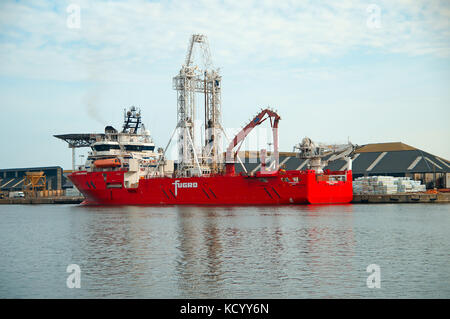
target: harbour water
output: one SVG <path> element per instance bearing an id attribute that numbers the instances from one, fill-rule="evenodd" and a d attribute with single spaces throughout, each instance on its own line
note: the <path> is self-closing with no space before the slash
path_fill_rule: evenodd
<path id="1" fill-rule="evenodd" d="M 450 298 L 450 204 L 358 204 L 354 205 L 260 207 L 87 207 L 76 205 L 0 205 L 0 298 Z M 71 273 L 65 272 L 71 263 L 80 266 L 80 288 L 68 288 L 66 281 Z M 380 288 L 368 288 L 367 279 L 371 274 L 366 271 L 371 264 L 379 265 Z"/>

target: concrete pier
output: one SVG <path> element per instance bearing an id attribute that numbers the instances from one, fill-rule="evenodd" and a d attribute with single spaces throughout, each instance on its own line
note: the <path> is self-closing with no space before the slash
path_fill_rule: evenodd
<path id="1" fill-rule="evenodd" d="M 403 193 L 401 194 L 372 195 L 354 195 L 352 203 L 450 203 L 450 193 L 440 193 L 436 194 L 420 193 Z"/>
<path id="2" fill-rule="evenodd" d="M 361 203 L 450 203 L 450 193 L 429 194 L 423 193 L 411 193 L 409 194 L 398 194 L 376 195 L 354 195 L 352 202 L 356 204 Z M 0 199 L 0 205 L 3 204 L 80 204 L 85 198 L 81 196 L 62 196 L 58 197 L 49 197 L 27 198 L 10 198 Z"/>
<path id="3" fill-rule="evenodd" d="M 57 197 L 48 197 L 26 198 L 8 198 L 0 199 L 0 204 L 80 204 L 85 198 L 81 196 L 59 196 Z"/>

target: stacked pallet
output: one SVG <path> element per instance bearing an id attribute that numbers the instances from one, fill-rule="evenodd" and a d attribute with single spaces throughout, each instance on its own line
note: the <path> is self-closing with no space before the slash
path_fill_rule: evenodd
<path id="1" fill-rule="evenodd" d="M 353 190 L 354 194 L 381 194 L 379 195 L 413 192 L 425 192 L 425 185 L 421 185 L 420 181 L 411 180 L 409 177 L 376 176 L 366 177 L 368 176 L 356 178 L 353 182 Z"/>
<path id="2" fill-rule="evenodd" d="M 399 177 L 396 182 L 398 188 L 398 192 L 400 193 L 409 192 L 425 192 L 426 190 L 425 185 L 421 184 L 421 182 L 419 181 L 412 180 L 408 177 Z"/>

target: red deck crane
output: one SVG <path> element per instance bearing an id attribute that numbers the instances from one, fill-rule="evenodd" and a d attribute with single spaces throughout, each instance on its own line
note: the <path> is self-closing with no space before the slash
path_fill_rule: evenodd
<path id="1" fill-rule="evenodd" d="M 275 163 L 276 171 L 278 168 L 278 127 L 278 123 L 281 118 L 275 111 L 268 109 L 264 109 L 254 117 L 233 139 L 230 143 L 227 149 L 226 154 L 226 175 L 235 175 L 235 163 L 237 154 L 239 149 L 234 153 L 234 156 L 232 156 L 233 150 L 237 145 L 243 141 L 246 137 L 253 129 L 255 127 L 261 124 L 268 119 L 270 119 L 271 126 L 273 134 L 274 151 Z"/>

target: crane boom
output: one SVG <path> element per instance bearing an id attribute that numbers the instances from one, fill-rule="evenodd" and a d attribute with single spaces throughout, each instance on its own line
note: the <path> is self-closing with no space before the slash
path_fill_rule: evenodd
<path id="1" fill-rule="evenodd" d="M 195 43 L 197 43 L 200 47 L 203 58 L 203 65 L 204 71 L 209 70 L 213 68 L 212 60 L 208 41 L 206 36 L 201 34 L 193 34 L 190 40 L 187 53 L 185 61 L 185 66 L 188 67 L 192 66 L 194 62 L 193 58 L 194 58 Z"/>
<path id="2" fill-rule="evenodd" d="M 238 144 L 242 142 L 253 129 L 255 127 L 261 124 L 268 119 L 270 119 L 273 134 L 274 152 L 274 156 L 276 161 L 275 166 L 278 170 L 278 123 L 281 118 L 275 111 L 268 109 L 263 109 L 237 134 L 230 143 L 227 149 L 226 154 L 226 175 L 234 175 L 235 173 L 234 165 L 237 155 L 236 151 L 232 157 L 233 150 Z"/>
<path id="3" fill-rule="evenodd" d="M 296 155 L 300 158 L 309 160 L 308 167 L 320 173 L 323 172 L 323 168 L 328 165 L 329 162 L 337 160 L 342 158 L 347 159 L 349 163 L 348 166 L 351 171 L 351 156 L 354 151 L 356 146 L 350 143 L 346 144 L 336 145 L 325 145 L 317 144 L 307 137 L 303 138 L 301 143 L 295 145 L 293 151 L 299 150 L 299 153 Z M 322 159 L 327 156 L 330 157 L 326 160 Z"/>

